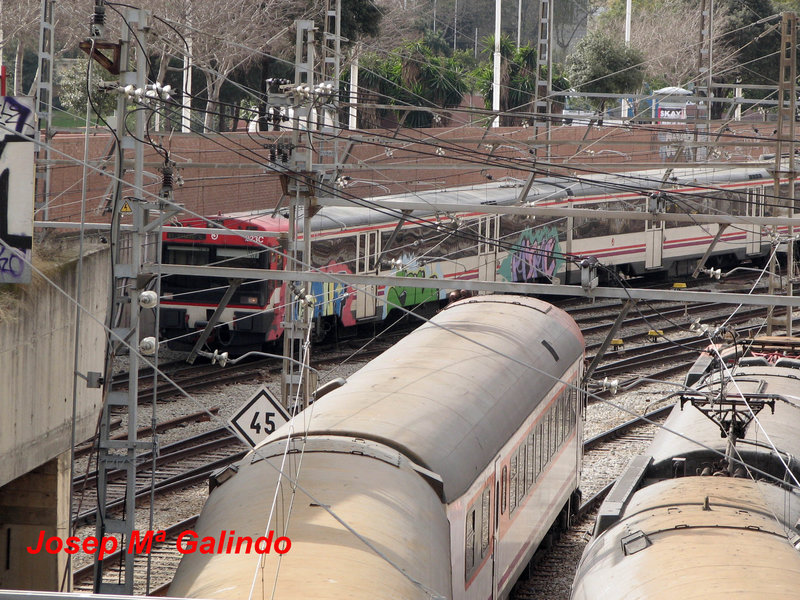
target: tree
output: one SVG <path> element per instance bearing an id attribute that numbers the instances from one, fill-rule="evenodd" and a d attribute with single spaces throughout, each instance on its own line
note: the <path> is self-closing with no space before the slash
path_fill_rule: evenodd
<path id="1" fill-rule="evenodd" d="M 551 49 L 554 61 L 563 62 L 577 40 L 583 36 L 587 30 L 589 17 L 597 11 L 596 0 L 562 0 L 553 3 L 553 21 L 552 40 L 553 44 Z"/>
<path id="2" fill-rule="evenodd" d="M 778 78 L 779 64 L 780 32 L 780 28 L 773 32 L 767 31 L 781 21 L 758 22 L 763 18 L 775 14 L 775 8 L 770 0 L 717 0 L 717 3 L 727 11 L 726 18 L 716 28 L 716 35 L 724 37 L 730 45 L 732 57 L 736 64 L 727 70 L 722 70 L 717 66 L 716 47 L 714 72 L 716 81 L 732 83 L 736 78 L 740 78 L 743 83 L 775 85 Z"/>
<path id="3" fill-rule="evenodd" d="M 59 97 L 63 106 L 74 115 L 83 117 L 86 113 L 87 95 L 87 77 L 88 58 L 79 58 L 71 61 L 69 65 L 58 72 L 56 82 L 59 88 Z M 95 85 L 91 91 L 92 107 L 94 113 L 105 119 L 115 111 L 117 103 L 117 95 L 100 89 Z M 108 79 L 108 75 L 103 78 Z"/>
<path id="4" fill-rule="evenodd" d="M 645 63 L 644 78 L 655 89 L 668 85 L 686 87 L 693 83 L 698 83 L 699 67 L 700 4 L 694 0 L 640 0 L 633 3 L 631 23 L 631 45 L 642 53 Z M 714 58 L 714 72 L 723 72 L 731 67 L 734 61 L 727 38 L 719 33 L 727 17 L 727 10 L 719 1 L 715 3 L 714 21 L 715 29 Z M 601 30 L 618 40 L 624 39 L 625 21 L 625 0 L 615 0 L 597 20 L 595 29 Z"/>
<path id="5" fill-rule="evenodd" d="M 441 108 L 457 107 L 469 87 L 466 75 L 461 65 L 462 59 L 458 56 L 439 55 L 431 46 L 442 52 L 448 51 L 446 46 L 428 36 L 429 45 L 424 38 L 408 44 L 392 52 L 385 59 L 370 53 L 361 59 L 359 75 L 359 102 L 377 102 L 387 104 Z M 404 124 L 414 127 L 428 127 L 445 123 L 439 112 L 436 119 L 433 113 L 421 111 L 404 111 L 398 107 L 398 113 Z M 361 111 L 362 127 L 378 126 L 378 113 Z"/>
<path id="6" fill-rule="evenodd" d="M 611 37 L 600 31 L 594 31 L 583 38 L 578 44 L 574 53 L 569 57 L 567 67 L 567 76 L 575 88 L 583 92 L 607 94 L 619 94 L 636 92 L 643 83 L 644 70 L 642 54 L 633 48 L 626 47 L 623 41 Z M 605 108 L 606 98 L 595 98 L 592 102 L 602 114 Z"/>
<path id="7" fill-rule="evenodd" d="M 517 48 L 508 35 L 501 35 L 500 46 L 501 63 L 500 68 L 500 109 L 502 113 L 519 112 L 532 112 L 531 102 L 535 99 L 537 54 L 535 48 L 525 45 Z M 493 97 L 493 66 L 487 63 L 478 72 L 477 77 L 480 90 L 484 97 L 486 107 L 491 109 Z M 553 90 L 562 91 L 569 88 L 569 84 L 561 72 L 558 66 L 554 64 L 552 83 Z M 499 118 L 502 125 L 512 125 L 520 119 L 509 114 L 505 114 Z M 484 41 L 486 55 L 492 53 L 494 46 L 494 36 L 489 36 Z M 547 77 L 547 73 L 543 70 L 542 77 Z"/>

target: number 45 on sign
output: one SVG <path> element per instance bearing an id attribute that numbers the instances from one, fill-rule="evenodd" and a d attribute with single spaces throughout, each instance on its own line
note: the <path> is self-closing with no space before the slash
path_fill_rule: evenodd
<path id="1" fill-rule="evenodd" d="M 262 388 L 235 413 L 228 422 L 250 446 L 254 447 L 266 438 L 279 427 L 288 422 L 289 416 L 286 410 L 273 394 L 267 388 Z"/>

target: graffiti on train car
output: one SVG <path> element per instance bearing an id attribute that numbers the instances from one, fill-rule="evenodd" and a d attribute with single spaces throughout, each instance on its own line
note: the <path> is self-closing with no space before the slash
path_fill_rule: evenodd
<path id="1" fill-rule="evenodd" d="M 386 311 L 390 310 L 395 307 L 402 307 L 413 306 L 427 302 L 432 302 L 438 300 L 439 294 L 439 290 L 435 288 L 420 288 L 400 286 L 392 286 L 387 290 L 386 299 Z M 419 268 L 415 271 L 404 269 L 396 272 L 394 276 L 401 277 L 409 277 L 424 278 L 429 276 L 432 278 L 437 278 L 436 274 L 427 274 L 424 268 Z"/>
<path id="2" fill-rule="evenodd" d="M 314 317 L 338 316 L 344 326 L 352 326 L 356 324 L 355 308 L 354 304 L 355 292 L 350 286 L 338 281 L 328 281 L 324 282 L 312 282 L 311 291 L 315 298 Z M 343 264 L 332 261 L 326 266 L 320 267 L 318 271 L 331 273 L 352 274 L 350 268 Z"/>
<path id="3" fill-rule="evenodd" d="M 505 279 L 512 282 L 528 282 L 540 277 L 552 278 L 563 267 L 563 262 L 557 229 L 551 226 L 546 226 L 532 230 L 528 228 L 523 231 L 505 259 L 500 265 L 499 274 Z"/>

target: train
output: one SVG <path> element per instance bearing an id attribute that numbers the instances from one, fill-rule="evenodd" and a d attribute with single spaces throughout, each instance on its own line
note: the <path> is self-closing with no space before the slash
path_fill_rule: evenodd
<path id="1" fill-rule="evenodd" d="M 279 553 L 198 553 L 184 554 L 169 590 L 171 596 L 229 600 L 262 597 L 331 599 L 418 598 L 467 599 L 506 598 L 541 541 L 551 539 L 567 522 L 580 498 L 584 401 L 580 388 L 586 346 L 580 330 L 567 312 L 536 298 L 508 295 L 485 295 L 456 301 L 348 378 L 345 384 L 315 400 L 313 404 L 267 438 L 230 471 L 213 479 L 213 488 L 194 529 L 198 539 L 226 535 L 238 538 L 286 538 Z"/>
<path id="2" fill-rule="evenodd" d="M 800 585 L 800 466 L 796 458 L 800 449 L 800 338 L 765 336 L 715 347 L 699 358 L 692 373 L 693 386 L 684 391 L 646 453 L 633 459 L 600 507 L 592 539 L 584 550 L 572 587 L 571 600 L 698 598 L 797 598 Z"/>
<path id="3" fill-rule="evenodd" d="M 521 203 L 523 184 L 517 180 L 493 181 L 486 184 L 375 198 L 385 207 L 412 199 L 430 205 L 430 209 L 410 212 L 361 206 L 320 208 L 310 220 L 312 268 L 334 274 L 363 274 L 434 278 L 442 281 L 436 288 L 389 285 L 350 286 L 332 277 L 330 282 L 312 284 L 309 291 L 314 295 L 313 328 L 315 340 L 348 337 L 361 325 L 391 320 L 406 309 L 432 315 L 465 280 L 580 283 L 580 269 L 573 257 L 595 257 L 605 267 L 598 272 L 603 281 L 653 274 L 685 275 L 691 273 L 718 232 L 718 226 L 661 221 L 580 217 L 550 218 L 485 213 L 485 205 L 649 211 L 650 196 L 659 193 L 668 212 L 754 216 L 770 216 L 776 213 L 772 176 L 765 162 L 747 168 L 717 169 L 674 169 L 666 180 L 661 170 L 573 177 L 543 177 L 534 181 Z M 279 210 L 266 213 L 237 213 L 185 219 L 178 224 L 208 229 L 208 233 L 164 232 L 162 263 L 263 268 L 265 279 L 244 281 L 229 300 L 207 343 L 233 353 L 259 349 L 282 337 L 287 302 L 292 296 L 285 283 L 269 279 L 267 272 L 286 268 L 287 212 Z M 169 276 L 163 276 L 159 334 L 173 349 L 191 346 L 206 326 L 230 282 L 221 276 Z M 705 263 L 709 268 L 765 261 L 771 250 L 771 238 L 757 225 L 726 228 Z M 445 205 L 464 206 L 457 213 L 436 208 Z M 242 237 L 226 230 L 253 232 Z"/>

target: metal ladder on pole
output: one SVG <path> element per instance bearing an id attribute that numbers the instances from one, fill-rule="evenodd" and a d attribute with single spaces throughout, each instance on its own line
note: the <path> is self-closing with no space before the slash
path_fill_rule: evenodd
<path id="1" fill-rule="evenodd" d="M 797 72 L 796 66 L 797 18 L 796 13 L 782 12 L 780 60 L 778 95 L 778 114 L 774 171 L 774 196 L 777 203 L 782 200 L 787 204 L 786 213 L 789 218 L 795 215 L 795 180 L 797 175 L 795 165 L 795 119 L 797 112 L 796 82 Z M 787 228 L 787 273 L 785 290 L 787 296 L 793 296 L 794 260 L 794 251 L 793 228 L 790 224 Z M 773 293 L 775 285 L 775 274 L 778 268 L 777 259 L 772 259 L 770 266 L 769 293 Z M 785 327 L 787 336 L 792 336 L 792 310 L 787 307 Z M 774 324 L 773 309 L 768 310 L 767 334 L 771 335 Z M 781 181 L 787 178 L 788 197 L 781 197 Z M 784 155 L 788 155 L 786 167 L 784 167 Z"/>
<path id="2" fill-rule="evenodd" d="M 36 197 L 42 199 L 35 203 L 35 209 L 42 209 L 42 216 L 45 221 L 49 219 L 49 204 L 51 193 L 51 156 L 50 141 L 52 134 L 52 99 L 54 62 L 53 61 L 54 35 L 54 12 L 55 0 L 42 0 L 39 38 L 38 77 L 36 87 L 36 114 L 41 134 L 42 147 L 37 150 L 39 157 L 38 162 L 43 162 L 43 168 L 36 172 L 40 192 Z"/>

